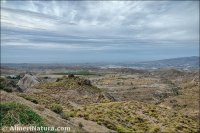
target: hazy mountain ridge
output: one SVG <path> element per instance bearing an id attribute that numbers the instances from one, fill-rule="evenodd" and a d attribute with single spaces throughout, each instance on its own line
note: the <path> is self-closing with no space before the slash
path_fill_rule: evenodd
<path id="1" fill-rule="evenodd" d="M 150 69 L 150 67 L 165 68 L 169 67 L 170 68 L 181 68 L 185 69 L 184 68 L 188 69 L 192 68 L 190 69 L 195 69 L 199 68 L 199 60 L 200 58 L 197 56 L 194 56 L 190 57 L 185 57 L 177 58 L 167 59 L 154 61 L 146 62 L 138 63 L 144 65 L 145 67 L 149 67 Z"/>
<path id="2" fill-rule="evenodd" d="M 189 57 L 183 57 L 177 58 L 165 59 L 161 60 L 149 61 L 133 63 L 128 63 L 130 64 L 124 63 L 115 64 L 103 65 L 100 67 L 104 69 L 109 68 L 124 68 L 141 69 L 158 69 L 167 68 L 184 69 L 198 69 L 199 67 L 199 57 L 197 56 L 193 56 Z"/>
<path id="3" fill-rule="evenodd" d="M 48 69 L 46 68 L 53 69 L 57 68 L 72 69 L 80 69 L 78 68 L 85 69 L 90 69 L 91 71 L 91 68 L 96 69 L 100 68 L 99 67 L 103 69 L 112 68 L 123 68 L 142 69 L 152 69 L 167 68 L 186 69 L 198 69 L 199 67 L 199 56 L 193 56 L 189 57 L 184 57 L 167 59 L 151 61 L 140 62 L 134 63 L 80 63 L 74 64 L 76 63 L 71 64 L 63 63 L 58 64 L 58 63 L 47 64 L 23 63 L 2 63 L 1 65 L 2 68 L 7 67 L 11 68 L 24 69 L 33 69 L 31 68 L 40 69 Z"/>

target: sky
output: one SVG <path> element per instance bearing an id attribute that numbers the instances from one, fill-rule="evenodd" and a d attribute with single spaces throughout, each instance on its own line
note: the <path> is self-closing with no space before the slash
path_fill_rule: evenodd
<path id="1" fill-rule="evenodd" d="M 54 1 L 39 1 L 35 0 L 31 1 L 13 1 L 3 0 L 1 3 L 1 62 L 4 63 L 98 63 L 123 63 L 164 59 L 180 57 L 195 56 L 199 56 L 199 1 Z"/>

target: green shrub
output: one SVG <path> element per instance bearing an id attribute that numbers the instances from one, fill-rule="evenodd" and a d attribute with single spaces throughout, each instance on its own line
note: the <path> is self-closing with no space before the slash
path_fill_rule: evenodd
<path id="1" fill-rule="evenodd" d="M 61 78 L 57 78 L 56 81 L 57 82 L 62 81 L 60 80 L 64 80 Z"/>
<path id="2" fill-rule="evenodd" d="M 80 122 L 79 121 L 78 126 L 81 128 L 83 128 L 83 124 Z"/>
<path id="3" fill-rule="evenodd" d="M 75 113 L 70 111 L 68 112 L 66 113 L 68 113 L 70 117 L 74 117 L 75 115 Z"/>
<path id="4" fill-rule="evenodd" d="M 13 76 L 8 76 L 5 78 L 10 79 L 15 79 L 20 80 L 21 76 L 20 78 L 20 75 L 16 75 L 16 76 L 11 77 Z"/>
<path id="5" fill-rule="evenodd" d="M 71 119 L 70 118 L 69 114 L 68 114 L 64 112 L 62 112 L 61 115 L 62 118 L 67 120 Z"/>
<path id="6" fill-rule="evenodd" d="M 12 92 L 14 90 L 10 89 L 12 88 L 6 87 L 2 89 L 7 92 Z"/>
<path id="7" fill-rule="evenodd" d="M 8 81 L 4 78 L 0 77 L 0 90 L 3 90 L 7 92 L 12 92 L 12 88 L 10 86 Z"/>
<path id="8" fill-rule="evenodd" d="M 75 116 L 74 112 L 68 111 L 63 112 L 61 113 L 61 117 L 64 119 L 69 120 L 70 117 L 74 117 Z"/>
<path id="9" fill-rule="evenodd" d="M 63 109 L 61 105 L 59 104 L 53 103 L 50 108 L 50 109 L 56 113 L 60 114 L 61 113 L 63 112 Z"/>
<path id="10" fill-rule="evenodd" d="M 1 103 L 0 106 L 0 111 L 1 109 L 0 115 L 1 127 L 6 126 L 14 126 L 16 124 L 30 125 L 41 126 L 45 126 L 45 125 L 42 118 L 37 114 L 34 112 L 28 107 L 18 103 L 14 102 L 10 102 L 6 103 Z"/>
<path id="11" fill-rule="evenodd" d="M 173 94 L 176 96 L 182 94 L 178 91 L 182 88 L 178 87 L 173 87 L 172 90 Z"/>

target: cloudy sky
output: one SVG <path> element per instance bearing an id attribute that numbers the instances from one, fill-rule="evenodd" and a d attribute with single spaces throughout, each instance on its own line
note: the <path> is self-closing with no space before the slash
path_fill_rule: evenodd
<path id="1" fill-rule="evenodd" d="M 199 12 L 198 1 L 112 1 L 35 1 L 4 1 L 1 1 L 1 62 L 6 63 L 10 62 L 15 63 L 59 63 L 92 62 L 130 62 L 163 59 L 177 57 L 194 56 L 198 55 L 199 39 Z"/>

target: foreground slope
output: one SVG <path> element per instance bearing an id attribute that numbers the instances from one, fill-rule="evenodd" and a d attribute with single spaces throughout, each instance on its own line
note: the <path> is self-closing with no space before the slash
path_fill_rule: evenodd
<path id="1" fill-rule="evenodd" d="M 83 132 L 85 131 L 77 126 L 79 125 L 76 125 L 73 123 L 64 119 L 62 119 L 60 115 L 55 113 L 41 105 L 35 104 L 21 97 L 19 97 L 14 93 L 8 93 L 4 91 L 1 91 L 0 94 L 2 106 L 1 105 L 1 110 L 2 110 L 4 106 L 8 106 L 11 103 L 16 102 L 18 103 L 14 103 L 14 106 L 10 109 L 8 113 L 12 113 L 13 112 L 12 110 L 19 114 L 21 112 L 22 115 L 27 115 L 22 113 L 28 111 L 25 109 L 31 110 L 31 112 L 34 112 L 34 116 L 25 117 L 25 123 L 19 123 L 19 121 L 18 121 L 14 123 L 8 121 L 8 123 L 4 123 L 6 122 L 4 118 L 1 122 L 1 125 L 5 126 L 9 126 L 17 124 L 31 125 L 31 124 L 39 126 L 44 125 L 46 125 L 50 127 L 52 126 L 55 127 L 70 127 L 72 132 Z M 15 106 L 15 105 L 19 105 L 20 106 Z M 3 113 L 6 111 L 2 112 Z M 10 119 L 13 120 L 15 119 Z M 8 107 L 7 109 L 9 109 Z M 5 115 L 4 117 L 6 117 Z M 36 116 L 38 117 L 35 117 Z M 35 119 L 37 120 L 34 120 Z"/>
<path id="2" fill-rule="evenodd" d="M 1 115 L 1 126 L 12 126 L 16 124 L 20 124 L 18 119 L 16 122 L 13 118 L 11 113 L 11 115 L 8 114 L 14 110 L 17 117 L 15 118 L 20 118 L 18 117 L 19 115 L 17 114 L 22 114 L 22 116 L 26 116 L 25 122 L 21 124 L 24 124 L 23 126 L 27 125 L 25 124 L 39 126 L 60 127 L 70 127 L 70 132 L 74 133 L 95 133 L 93 132 L 102 133 L 115 133 L 115 131 L 109 129 L 102 125 L 98 125 L 97 123 L 92 121 L 86 120 L 76 117 L 70 118 L 66 116 L 64 117 L 60 114 L 58 114 L 46 108 L 45 109 L 45 105 L 42 105 L 36 104 L 23 98 L 18 96 L 14 93 L 8 93 L 4 91 L 0 91 L 1 97 L 2 106 L 0 106 L 2 111 L 5 108 L 1 108 L 8 104 L 15 102 L 14 105 L 21 105 L 19 106 L 14 106 L 14 107 L 10 109 L 6 108 L 7 112 L 8 115 L 7 115 L 3 111 Z M 29 112 L 30 109 L 34 114 L 34 116 L 32 115 L 27 117 L 27 107 Z M 7 116 L 12 119 L 9 119 L 12 121 L 7 121 L 4 117 L 8 118 Z M 79 125 L 81 124 L 82 126 Z"/>

